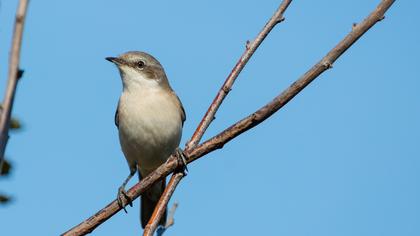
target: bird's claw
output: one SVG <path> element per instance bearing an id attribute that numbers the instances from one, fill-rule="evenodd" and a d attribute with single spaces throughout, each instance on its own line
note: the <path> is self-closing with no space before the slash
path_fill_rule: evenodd
<path id="1" fill-rule="evenodd" d="M 176 151 L 176 155 L 178 159 L 179 162 L 182 163 L 182 170 L 185 176 L 188 174 L 188 170 L 186 158 L 183 152 L 180 148 L 177 148 Z"/>
<path id="2" fill-rule="evenodd" d="M 122 186 L 118 189 L 117 200 L 118 204 L 127 214 L 127 210 L 125 208 L 124 203 L 124 199 L 122 198 L 125 198 L 126 203 L 132 207 L 132 200 L 127 194 L 124 188 L 126 186 Z"/>

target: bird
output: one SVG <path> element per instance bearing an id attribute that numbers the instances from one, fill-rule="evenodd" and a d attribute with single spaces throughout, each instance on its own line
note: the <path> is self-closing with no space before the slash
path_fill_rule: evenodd
<path id="1" fill-rule="evenodd" d="M 119 71 L 123 87 L 115 114 L 115 124 L 118 129 L 119 139 L 121 148 L 129 167 L 130 173 L 119 188 L 117 196 L 118 203 L 122 207 L 123 197 L 131 204 L 125 190 L 126 185 L 137 171 L 140 179 L 144 178 L 167 160 L 169 156 L 177 151 L 181 139 L 183 126 L 186 119 L 185 111 L 179 98 L 170 85 L 163 67 L 153 56 L 145 52 L 135 51 L 129 51 L 117 57 L 106 57 L 105 59 L 115 64 Z M 141 195 L 140 219 L 142 228 L 146 226 L 166 185 L 166 180 L 162 179 L 154 184 Z M 166 223 L 166 211 L 159 223 L 163 227 Z"/>

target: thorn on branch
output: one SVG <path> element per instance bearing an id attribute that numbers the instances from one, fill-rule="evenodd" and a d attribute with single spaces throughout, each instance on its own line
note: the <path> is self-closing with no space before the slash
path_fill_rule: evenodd
<path id="1" fill-rule="evenodd" d="M 229 93 L 232 89 L 226 86 L 223 86 L 222 90 L 226 93 Z"/>
<path id="2" fill-rule="evenodd" d="M 24 70 L 22 69 L 18 69 L 17 76 L 17 80 L 21 79 L 24 73 Z"/>
<path id="3" fill-rule="evenodd" d="M 215 150 L 218 149 L 222 149 L 224 147 L 225 143 L 219 143 L 221 142 L 217 143 L 216 142 L 215 149 Z"/>
<path id="4" fill-rule="evenodd" d="M 246 42 L 246 50 L 249 50 L 250 49 L 250 45 L 251 43 L 248 39 Z"/>
<path id="5" fill-rule="evenodd" d="M 325 69 L 331 69 L 333 67 L 332 63 L 328 61 L 324 61 L 322 64 L 323 67 L 324 65 Z"/>
<path id="6" fill-rule="evenodd" d="M 282 16 L 281 18 L 277 18 L 276 23 L 277 24 L 285 20 L 285 17 Z"/>
<path id="7" fill-rule="evenodd" d="M 257 114 L 256 113 L 252 113 L 251 118 L 252 122 L 255 122 L 257 119 Z"/>
<path id="8" fill-rule="evenodd" d="M 378 20 L 378 22 L 384 20 L 385 19 L 385 15 L 382 15 Z"/>

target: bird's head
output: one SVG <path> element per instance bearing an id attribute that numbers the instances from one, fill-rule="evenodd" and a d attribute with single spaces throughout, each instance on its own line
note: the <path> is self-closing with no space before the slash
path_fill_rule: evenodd
<path id="1" fill-rule="evenodd" d="M 117 57 L 108 57 L 105 59 L 115 64 L 119 69 L 123 84 L 124 89 L 128 89 L 136 87 L 145 88 L 170 88 L 165 72 L 161 64 L 152 56 L 144 52 L 134 51 L 129 51 Z"/>

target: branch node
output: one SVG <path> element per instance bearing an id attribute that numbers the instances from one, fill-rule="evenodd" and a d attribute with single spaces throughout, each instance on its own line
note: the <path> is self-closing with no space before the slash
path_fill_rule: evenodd
<path id="1" fill-rule="evenodd" d="M 15 18 L 16 23 L 22 23 L 24 20 L 24 15 L 16 15 L 16 20 Z"/>
<path id="2" fill-rule="evenodd" d="M 353 23 L 352 26 L 352 30 L 356 30 L 354 29 L 359 25 L 357 23 Z"/>
<path id="3" fill-rule="evenodd" d="M 385 15 L 382 15 L 378 20 L 378 22 L 384 20 L 385 19 Z"/>
<path id="4" fill-rule="evenodd" d="M 9 126 L 15 94 L 16 94 L 17 83 L 19 76 L 19 65 L 21 48 L 22 44 L 23 30 L 26 13 L 29 0 L 20 0 L 18 4 L 15 20 L 14 29 L 12 39 L 12 44 L 10 49 L 9 66 L 8 76 L 6 89 L 3 101 L 3 111 L 0 117 L 0 168 L 3 164 L 4 156 L 8 138 Z"/>
<path id="5" fill-rule="evenodd" d="M 284 18 L 286 17 L 282 16 L 281 17 L 276 19 L 276 22 L 277 24 L 280 23 L 286 19 Z"/>
<path id="6" fill-rule="evenodd" d="M 252 113 L 251 118 L 252 122 L 258 121 L 257 120 L 257 115 L 254 111 L 254 113 Z"/>
<path id="7" fill-rule="evenodd" d="M 223 86 L 222 90 L 224 90 L 222 91 L 226 93 L 226 94 L 230 92 L 232 89 L 231 88 L 227 86 Z"/>
<path id="8" fill-rule="evenodd" d="M 21 79 L 24 73 L 24 70 L 19 68 L 17 74 L 17 78 L 18 80 Z"/>
<path id="9" fill-rule="evenodd" d="M 250 48 L 251 43 L 250 40 L 247 40 L 246 43 L 246 50 L 249 50 Z"/>
<path id="10" fill-rule="evenodd" d="M 325 69 L 331 69 L 333 66 L 331 62 L 329 61 L 324 61 L 323 60 L 322 65 Z"/>

